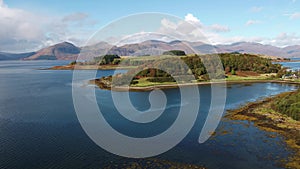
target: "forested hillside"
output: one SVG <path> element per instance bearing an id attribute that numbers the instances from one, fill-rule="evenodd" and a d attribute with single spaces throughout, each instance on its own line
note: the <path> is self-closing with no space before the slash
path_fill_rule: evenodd
<path id="1" fill-rule="evenodd" d="M 220 59 L 216 59 L 216 54 L 185 56 L 154 56 L 126 58 L 124 59 L 115 58 L 124 66 L 134 66 L 139 69 L 133 69 L 124 74 L 119 74 L 114 82 L 114 85 L 118 85 L 127 84 L 129 80 L 133 84 L 139 84 L 154 83 L 175 82 L 175 78 L 179 77 L 183 83 L 194 81 L 187 75 L 193 75 L 197 81 L 205 81 L 213 79 L 224 79 L 228 75 L 235 75 L 235 72 L 244 72 L 258 74 L 277 73 L 282 70 L 281 65 L 272 63 L 270 59 L 260 57 L 256 55 L 235 53 L 223 53 L 217 55 Z M 109 84 L 112 78 L 113 77 L 102 78 L 102 82 Z M 131 75 L 135 75 L 133 80 Z M 114 59 L 109 62 L 113 63 Z M 161 69 L 155 69 L 157 68 L 163 68 Z"/>
<path id="2" fill-rule="evenodd" d="M 222 64 L 221 66 L 219 61 L 213 60 L 216 58 L 211 55 L 191 56 L 187 56 L 181 57 L 185 64 L 189 67 L 191 72 L 178 61 L 178 59 L 165 58 L 156 60 L 149 60 L 147 61 L 139 59 L 138 60 L 132 59 L 125 60 L 125 64 L 138 65 L 148 64 L 150 63 L 155 67 L 161 67 L 172 70 L 173 75 L 181 75 L 193 73 L 196 78 L 200 77 L 207 74 L 208 72 L 214 74 L 218 77 L 224 75 L 224 72 L 223 72 L 215 68 L 220 67 L 224 67 L 225 73 L 234 73 L 236 71 L 250 71 L 258 73 L 276 73 L 281 70 L 281 66 L 278 64 L 273 64 L 270 59 L 260 57 L 256 55 L 247 54 L 231 53 L 222 53 L 224 54 L 219 54 Z M 169 77 L 170 75 L 161 70 L 151 69 L 147 69 L 137 74 L 137 76 L 148 77 Z M 205 60 L 205 64 L 204 64 L 202 60 Z"/>

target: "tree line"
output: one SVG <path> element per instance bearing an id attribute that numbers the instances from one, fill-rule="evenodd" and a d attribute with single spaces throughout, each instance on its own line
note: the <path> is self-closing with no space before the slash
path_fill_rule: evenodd
<path id="1" fill-rule="evenodd" d="M 131 66 L 137 66 L 139 69 L 133 69 L 124 74 L 118 75 L 119 76 L 115 79 L 119 79 L 113 83 L 116 85 L 128 84 L 128 80 L 133 83 L 137 83 L 137 80 L 141 78 L 147 78 L 148 81 L 153 82 L 174 82 L 176 77 L 180 79 L 183 82 L 191 82 L 190 75 L 194 76 L 194 80 L 200 81 L 204 81 L 212 79 L 224 79 L 227 72 L 228 73 L 235 74 L 236 71 L 250 71 L 258 73 L 279 73 L 282 69 L 280 64 L 273 64 L 270 59 L 260 57 L 256 55 L 251 54 L 229 53 L 222 53 L 220 54 L 208 54 L 204 55 L 182 56 L 174 56 L 164 57 L 160 56 L 154 57 L 150 56 L 144 57 L 127 58 L 122 61 L 122 65 Z M 135 75 L 133 79 L 129 79 L 131 74 Z M 155 69 L 160 68 L 162 69 Z"/>
<path id="2" fill-rule="evenodd" d="M 256 55 L 251 54 L 229 53 L 222 53 L 217 55 L 221 60 L 216 60 L 215 54 L 200 55 L 188 56 L 180 57 L 180 59 L 165 58 L 161 59 L 146 60 L 142 60 L 128 59 L 124 64 L 149 67 L 163 67 L 166 71 L 150 68 L 137 73 L 137 77 L 171 77 L 167 72 L 171 72 L 176 76 L 182 75 L 193 74 L 196 79 L 203 78 L 205 81 L 208 75 L 215 76 L 209 78 L 222 78 L 224 75 L 224 73 L 228 73 L 235 74 L 236 71 L 250 71 L 255 72 L 260 74 L 265 73 L 278 73 L 282 69 L 280 64 L 273 64 L 270 59 L 260 57 Z M 136 73 L 130 71 L 128 73 Z"/>

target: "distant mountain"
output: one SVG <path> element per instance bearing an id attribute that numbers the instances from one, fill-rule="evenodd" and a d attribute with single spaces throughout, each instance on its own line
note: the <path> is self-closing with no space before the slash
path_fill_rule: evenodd
<path id="1" fill-rule="evenodd" d="M 259 43 L 245 42 L 240 42 L 227 45 L 212 45 L 201 42 L 175 41 L 169 42 L 155 41 L 152 40 L 134 44 L 130 44 L 118 47 L 114 46 L 109 52 L 111 54 L 117 54 L 123 56 L 128 56 L 151 55 L 159 55 L 168 50 L 183 50 L 187 53 L 197 53 L 201 54 L 218 53 L 232 53 L 230 52 L 248 53 L 259 54 L 272 56 L 285 57 L 289 58 L 294 57 L 300 57 L 300 45 L 282 48 L 269 45 L 264 45 Z"/>
<path id="2" fill-rule="evenodd" d="M 293 46 L 289 46 L 282 49 L 287 53 L 287 57 L 298 57 L 299 59 L 300 55 L 300 45 L 297 45 Z"/>
<path id="3" fill-rule="evenodd" d="M 18 60 L 26 58 L 35 54 L 35 52 L 23 53 L 18 54 L 8 53 L 0 52 L 0 60 Z"/>
<path id="4" fill-rule="evenodd" d="M 217 53 L 219 52 L 215 50 L 217 49 L 215 46 L 201 42 L 190 42 L 186 41 L 186 43 L 188 43 L 193 49 L 194 50 L 196 51 L 191 53 L 206 54 L 213 53 Z"/>
<path id="5" fill-rule="evenodd" d="M 26 60 L 75 60 L 80 52 L 80 48 L 68 42 L 64 42 L 48 47 L 44 48 L 38 51 L 33 55 L 27 58 L 24 59 Z"/>
<path id="6" fill-rule="evenodd" d="M 107 54 L 107 52 L 114 46 L 106 42 L 100 42 L 92 45 L 90 45 L 86 46 L 81 48 L 81 54 L 80 59 L 83 59 L 88 60 L 90 58 L 97 56 L 99 56 Z"/>
<path id="7" fill-rule="evenodd" d="M 235 43 L 228 45 L 216 45 L 217 51 L 220 52 L 234 52 L 247 53 L 251 53 L 268 55 L 273 56 L 288 57 L 286 52 L 281 48 L 269 45 L 265 45 L 257 43 L 247 42 L 237 42 L 239 43 Z"/>
<path id="8" fill-rule="evenodd" d="M 248 53 L 261 54 L 265 55 L 282 57 L 289 58 L 299 58 L 300 56 L 300 45 L 290 46 L 282 48 L 269 45 L 264 45 L 259 43 L 247 42 L 238 42 L 240 43 L 235 43 L 228 45 L 217 45 L 216 47 L 218 52 L 233 52 Z"/>
<path id="9" fill-rule="evenodd" d="M 139 43 L 128 44 L 121 46 L 114 46 L 105 42 L 100 42 L 96 44 L 83 47 L 77 47 L 69 42 L 65 42 L 61 43 L 48 47 L 42 49 L 36 52 L 18 54 L 0 53 L 0 60 L 17 60 L 21 59 L 30 60 L 75 60 L 80 52 L 81 52 L 82 59 L 86 59 L 106 54 L 116 54 L 122 56 L 135 56 L 156 55 L 160 55 L 164 52 L 170 50 L 183 50 L 187 53 L 198 53 L 202 54 L 215 53 L 229 53 L 233 52 L 246 53 L 259 54 L 278 57 L 284 57 L 289 58 L 296 57 L 300 57 L 300 45 L 290 46 L 282 48 L 269 45 L 264 45 L 259 43 L 247 42 L 241 42 L 225 45 L 211 45 L 200 42 L 177 41 L 166 42 L 155 40 L 150 40 Z"/>
<path id="10" fill-rule="evenodd" d="M 153 40 L 149 40 L 140 43 L 132 44 L 127 44 L 119 47 L 115 46 L 114 46 L 107 52 L 110 54 L 117 54 L 121 56 L 135 56 L 154 55 L 160 55 L 164 52 L 169 50 L 173 50 L 178 49 L 186 51 L 188 53 L 193 53 L 193 52 L 188 46 L 188 45 L 181 41 L 164 42 L 162 41 Z"/>

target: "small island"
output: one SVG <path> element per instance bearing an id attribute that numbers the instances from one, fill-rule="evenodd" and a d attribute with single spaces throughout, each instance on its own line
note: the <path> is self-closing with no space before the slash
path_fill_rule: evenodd
<path id="1" fill-rule="evenodd" d="M 156 88 L 175 88 L 179 86 L 197 85 L 215 83 L 224 83 L 225 80 L 228 83 L 253 83 L 262 82 L 299 83 L 300 71 L 293 72 L 293 71 L 283 67 L 276 62 L 283 61 L 291 61 L 286 59 L 261 55 L 233 52 L 235 53 L 204 54 L 200 55 L 196 54 L 192 54 L 186 55 L 184 51 L 178 50 L 165 51 L 161 56 L 135 56 L 125 57 L 112 54 L 96 57 L 89 61 L 80 62 L 72 61 L 69 65 L 61 66 L 55 66 L 49 69 L 54 70 L 113 70 L 117 69 L 128 70 L 127 73 L 119 74 L 113 76 L 103 77 L 91 80 L 89 82 L 96 85 L 102 89 L 115 90 L 124 90 L 122 86 L 127 85 L 128 87 L 128 78 L 131 78 L 129 87 L 130 90 L 139 91 L 145 91 L 152 90 Z M 167 73 L 161 70 L 150 67 L 172 67 L 173 76 Z M 190 74 L 194 76 L 193 80 L 187 79 Z M 175 77 L 180 77 L 181 81 L 176 81 Z M 213 60 L 217 56 L 220 61 Z M 215 70 L 217 66 L 219 69 Z M 112 82 L 114 78 L 114 85 Z M 134 74 L 134 76 L 128 76 Z"/>
<path id="2" fill-rule="evenodd" d="M 300 83 L 300 72 L 290 70 L 281 66 L 278 62 L 289 62 L 290 59 L 254 54 L 241 53 L 237 52 L 230 53 L 208 54 L 185 54 L 185 52 L 180 50 L 173 50 L 169 51 L 165 51 L 162 55 L 156 56 L 120 56 L 113 54 L 108 54 L 103 56 L 95 57 L 92 60 L 79 62 L 74 61 L 67 65 L 61 66 L 55 66 L 48 69 L 53 70 L 114 70 L 118 69 L 125 70 L 129 70 L 125 73 L 90 80 L 89 83 L 97 85 L 100 89 L 115 90 L 127 90 L 129 80 L 129 90 L 136 91 L 148 91 L 157 88 L 163 89 L 168 88 L 176 88 L 180 86 L 198 85 L 216 83 L 251 83 L 264 82 L 287 83 L 297 84 Z M 150 67 L 172 67 L 173 76 L 167 73 L 161 70 Z M 191 80 L 185 77 L 191 75 L 195 77 Z M 174 79 L 180 77 L 180 82 Z M 218 56 L 219 61 L 213 60 Z M 218 70 L 214 69 L 218 66 Z M 133 74 L 135 76 L 129 76 Z M 114 84 L 112 82 L 114 78 Z"/>
<path id="3" fill-rule="evenodd" d="M 91 83 L 96 85 L 102 89 L 115 90 L 122 90 L 124 85 L 128 85 L 128 77 L 130 81 L 129 89 L 133 91 L 145 91 L 152 90 L 156 88 L 175 88 L 179 86 L 197 85 L 215 83 L 224 83 L 225 80 L 228 83 L 245 83 L 268 82 L 295 83 L 299 83 L 299 72 L 293 72 L 283 67 L 275 62 L 271 59 L 252 54 L 230 53 L 221 53 L 216 55 L 221 59 L 221 63 L 212 59 L 216 54 L 196 55 L 183 55 L 184 53 L 176 51 L 168 51 L 164 53 L 166 55 L 156 56 L 146 56 L 122 58 L 118 58 L 106 64 L 97 64 L 100 66 L 106 66 L 112 68 L 127 68 L 128 72 L 126 73 L 90 80 Z M 146 67 L 170 67 L 170 65 L 177 65 L 172 67 L 173 76 L 162 70 Z M 194 76 L 193 80 L 186 78 L 184 78 L 190 75 Z M 215 67 L 221 67 L 225 71 L 216 70 Z M 181 81 L 176 81 L 175 77 L 180 77 Z M 183 63 L 188 66 L 187 70 Z M 177 61 L 179 57 L 182 62 Z M 133 77 L 129 76 L 133 74 L 135 75 Z M 205 64 L 204 66 L 203 60 L 205 60 Z M 215 72 L 208 72 L 212 70 Z M 123 63 L 120 66 L 119 63 Z M 112 82 L 114 78 L 114 84 Z"/>

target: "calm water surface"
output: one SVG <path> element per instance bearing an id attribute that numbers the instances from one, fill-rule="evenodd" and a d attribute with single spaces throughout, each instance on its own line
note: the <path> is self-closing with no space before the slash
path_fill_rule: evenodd
<path id="1" fill-rule="evenodd" d="M 292 57 L 291 62 L 278 62 L 285 67 L 287 67 L 293 70 L 300 70 L 300 58 L 293 58 Z"/>
<path id="2" fill-rule="evenodd" d="M 92 142 L 84 132 L 77 119 L 72 100 L 72 70 L 38 70 L 55 65 L 63 65 L 67 63 L 63 61 L 2 61 L 0 67 L 0 168 L 100 168 L 115 161 L 124 160 L 124 158 L 113 155 L 105 151 Z M 225 168 L 231 169 L 238 168 L 281 168 L 276 165 L 277 159 L 285 159 L 291 153 L 285 147 L 281 137 L 273 133 L 262 132 L 250 123 L 243 121 L 237 121 L 223 120 L 217 130 L 217 134 L 202 145 L 197 142 L 200 132 L 205 120 L 210 104 L 210 86 L 200 86 L 201 105 L 196 123 L 189 134 L 181 143 L 171 150 L 155 158 L 205 166 L 212 169 Z M 108 122 L 117 130 L 130 136 L 145 137 L 153 136 L 167 129 L 175 119 L 180 105 L 180 96 L 177 89 L 171 89 L 165 90 L 168 99 L 167 108 L 163 115 L 155 122 L 139 126 L 124 119 L 114 108 L 110 91 L 97 89 L 96 92 L 97 100 Z M 295 86 L 285 84 L 257 83 L 250 85 L 230 85 L 227 89 L 226 109 L 233 109 L 248 102 L 296 89 Z M 131 92 L 130 96 L 135 107 L 140 110 L 144 110 L 149 107 L 148 92 Z M 109 76 L 114 71 L 98 71 L 98 76 Z M 83 86 L 92 89 L 94 86 Z M 276 137 L 268 137 L 272 134 Z M 80 85 L 87 83 L 83 81 Z"/>

